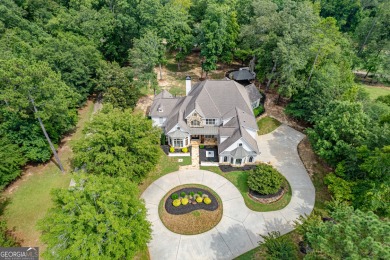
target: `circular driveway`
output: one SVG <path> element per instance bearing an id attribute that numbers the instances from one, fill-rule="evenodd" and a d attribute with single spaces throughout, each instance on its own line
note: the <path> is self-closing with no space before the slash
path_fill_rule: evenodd
<path id="1" fill-rule="evenodd" d="M 297 153 L 297 145 L 305 135 L 283 124 L 270 134 L 258 136 L 258 143 L 261 154 L 257 159 L 263 162 L 269 162 L 283 174 L 289 182 L 292 189 L 292 197 L 290 203 L 281 210 L 269 212 L 258 212 L 248 209 L 241 194 L 233 184 L 220 175 L 205 170 L 186 170 L 170 173 L 158 179 L 145 190 L 141 197 L 145 200 L 145 204 L 148 211 L 148 219 L 152 224 L 152 239 L 148 245 L 151 259 L 232 259 L 256 247 L 261 239 L 260 234 L 265 236 L 268 232 L 279 231 L 282 235 L 294 229 L 294 221 L 298 220 L 299 216 L 310 214 L 314 206 L 315 198 L 315 192 L 314 187 Z M 182 235 L 171 232 L 164 226 L 159 217 L 158 206 L 161 199 L 166 193 L 175 187 L 184 184 L 199 184 L 207 186 L 217 192 L 221 199 L 224 207 L 222 219 L 215 228 L 198 235 Z"/>

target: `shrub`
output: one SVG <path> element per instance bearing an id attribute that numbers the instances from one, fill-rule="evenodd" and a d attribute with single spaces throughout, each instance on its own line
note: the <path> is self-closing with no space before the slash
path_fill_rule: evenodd
<path id="1" fill-rule="evenodd" d="M 263 113 L 264 111 L 264 107 L 261 105 L 259 106 L 253 110 L 255 117 L 256 117 Z"/>
<path id="2" fill-rule="evenodd" d="M 200 196 L 202 196 L 203 193 L 200 191 L 199 191 L 196 193 Z"/>
<path id="3" fill-rule="evenodd" d="M 203 200 L 203 198 L 201 197 L 197 197 L 196 200 L 196 202 L 201 203 Z"/>
<path id="4" fill-rule="evenodd" d="M 188 149 L 189 148 L 185 147 L 183 148 L 182 149 L 183 154 L 184 153 L 188 153 Z"/>
<path id="5" fill-rule="evenodd" d="M 264 249 L 261 256 L 264 256 L 264 259 L 298 259 L 297 254 L 297 248 L 293 241 L 289 238 L 285 236 L 280 236 L 280 233 L 275 231 L 267 234 L 269 235 L 267 236 L 260 235 L 265 241 L 260 245 Z"/>
<path id="6" fill-rule="evenodd" d="M 208 198 L 208 195 L 207 194 L 203 194 L 202 197 L 204 198 Z"/>
<path id="7" fill-rule="evenodd" d="M 172 204 L 173 204 L 173 206 L 177 207 L 181 205 L 181 200 L 179 199 L 175 199 Z M 187 202 L 188 204 L 188 201 Z"/>
<path id="8" fill-rule="evenodd" d="M 211 203 L 211 199 L 207 197 L 205 198 L 204 199 L 204 203 L 208 205 L 209 204 Z"/>
<path id="9" fill-rule="evenodd" d="M 191 191 L 189 194 L 191 195 L 189 196 L 194 196 L 194 192 Z"/>
<path id="10" fill-rule="evenodd" d="M 171 195 L 171 199 L 174 200 L 178 199 L 179 198 L 178 194 L 175 193 Z"/>
<path id="11" fill-rule="evenodd" d="M 184 192 L 182 192 L 181 191 L 180 196 L 184 198 L 186 195 L 186 193 Z"/>
<path id="12" fill-rule="evenodd" d="M 195 199 L 199 197 L 199 194 L 194 194 L 194 197 Z"/>
<path id="13" fill-rule="evenodd" d="M 249 172 L 248 181 L 248 185 L 250 189 L 259 193 L 260 194 L 265 195 L 274 194 L 278 192 L 282 185 L 284 181 L 284 177 L 275 169 L 271 165 L 261 164 L 254 169 Z"/>
<path id="14" fill-rule="evenodd" d="M 181 200 L 181 204 L 183 205 L 187 205 L 189 201 L 187 198 L 185 198 Z"/>
<path id="15" fill-rule="evenodd" d="M 175 151 L 174 147 L 171 146 L 169 149 L 170 154 L 171 153 L 174 153 Z"/>
<path id="16" fill-rule="evenodd" d="M 204 145 L 202 144 L 200 144 L 199 147 L 200 149 L 204 149 Z"/>
<path id="17" fill-rule="evenodd" d="M 161 138 L 160 139 L 161 145 L 165 145 L 166 143 L 166 138 L 165 134 L 161 134 Z"/>

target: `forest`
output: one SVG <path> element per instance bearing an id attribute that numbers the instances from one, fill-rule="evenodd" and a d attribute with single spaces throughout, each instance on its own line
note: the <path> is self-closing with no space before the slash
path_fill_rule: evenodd
<path id="1" fill-rule="evenodd" d="M 373 100 L 355 78 L 355 72 L 363 72 L 364 77 L 388 86 L 390 79 L 390 0 L 295 0 L 29 0 L 2 0 L 0 6 L 0 184 L 2 189 L 19 177 L 25 164 L 43 163 L 50 160 L 52 153 L 37 118 L 41 119 L 54 145 L 58 147 L 63 136 L 71 132 L 77 123 L 77 110 L 93 97 L 101 97 L 108 108 L 90 127 L 94 131 L 106 131 L 99 128 L 99 123 L 112 122 L 113 127 L 124 123 L 110 112 L 119 114 L 134 108 L 144 89 L 156 86 L 162 66 L 166 65 L 167 55 L 174 55 L 178 71 L 191 53 L 198 50 L 201 58 L 202 77 L 207 78 L 209 72 L 216 70 L 219 64 L 229 64 L 236 61 L 246 64 L 255 56 L 257 80 L 266 93 L 271 90 L 276 91 L 287 104 L 285 111 L 289 116 L 308 125 L 306 132 L 315 152 L 334 169 L 324 180 L 336 203 L 329 211 L 333 218 L 347 226 L 354 220 L 363 222 L 363 214 L 369 215 L 373 225 L 380 230 L 367 234 L 367 241 L 358 245 L 359 257 L 378 256 L 381 252 L 390 253 L 384 247 L 384 235 L 389 230 L 388 219 L 390 212 L 390 94 Z M 86 169 L 93 173 L 99 172 L 104 175 L 125 177 L 139 184 L 157 161 L 153 145 L 157 143 L 158 134 L 139 118 L 128 118 L 141 128 L 133 130 L 142 137 L 142 131 L 153 131 L 151 144 L 141 141 L 133 146 L 149 157 L 144 169 L 133 169 L 125 173 L 120 167 Z M 303 231 L 314 250 L 313 257 L 344 258 L 347 251 L 313 236 L 313 232 L 329 239 L 329 234 L 337 232 L 312 219 Z M 79 167 L 92 158 L 93 153 L 82 153 L 95 142 L 81 143 L 75 147 Z M 353 230 L 346 240 L 353 243 Z M 67 195 L 58 193 L 58 203 Z M 126 143 L 134 142 L 131 136 L 126 136 Z M 364 247 L 374 248 L 372 252 L 365 252 Z M 346 214 L 353 215 L 351 219 L 345 218 Z M 129 252 L 136 249 L 128 247 Z"/>

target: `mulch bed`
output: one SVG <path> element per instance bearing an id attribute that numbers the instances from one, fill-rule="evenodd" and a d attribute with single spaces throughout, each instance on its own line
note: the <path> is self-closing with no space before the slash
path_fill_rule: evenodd
<path id="1" fill-rule="evenodd" d="M 220 165 L 219 167 L 222 172 L 226 172 L 239 171 L 244 171 L 251 170 L 257 167 L 255 166 L 257 165 L 247 165 L 240 167 L 236 167 L 228 165 Z"/>
<path id="2" fill-rule="evenodd" d="M 208 191 L 200 188 L 184 188 L 169 194 L 169 195 L 165 202 L 165 208 L 168 213 L 175 215 L 180 215 L 189 213 L 193 211 L 202 209 L 204 210 L 211 211 L 215 211 L 218 207 L 219 206 L 218 201 L 214 195 Z M 204 194 L 207 194 L 211 200 L 211 203 L 207 205 L 208 204 L 202 203 L 192 204 L 188 203 L 187 205 L 181 205 L 177 207 L 173 206 L 172 202 L 173 202 L 171 195 L 175 193 L 179 195 L 179 197 L 181 192 L 185 192 L 187 195 L 191 192 L 198 193 L 196 192 L 200 191 Z"/>
<path id="3" fill-rule="evenodd" d="M 199 150 L 200 161 L 203 162 L 217 162 L 219 161 L 218 154 L 218 150 L 217 146 L 205 146 L 204 148 Z M 209 151 L 214 151 L 214 157 L 206 157 L 206 152 Z"/>
<path id="4" fill-rule="evenodd" d="M 170 146 L 168 145 L 160 145 L 161 149 L 163 150 L 166 155 L 169 155 L 170 151 L 169 153 Z M 180 149 L 175 149 L 175 153 L 182 153 L 182 150 Z M 188 152 L 191 153 L 191 148 L 193 147 L 189 146 L 191 147 L 186 147 L 188 148 Z"/>

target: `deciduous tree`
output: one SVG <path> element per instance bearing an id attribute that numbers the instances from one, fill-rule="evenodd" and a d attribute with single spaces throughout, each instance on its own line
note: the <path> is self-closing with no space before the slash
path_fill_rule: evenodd
<path id="1" fill-rule="evenodd" d="M 76 185 L 67 189 L 57 189 L 52 192 L 54 206 L 40 222 L 39 227 L 43 233 L 41 238 L 47 245 L 47 249 L 44 253 L 45 259 L 80 259 L 103 258 L 118 259 L 133 258 L 137 252 L 145 248 L 151 236 L 150 224 L 146 219 L 146 211 L 144 203 L 140 200 L 138 187 L 127 178 L 113 178 L 108 176 L 76 175 L 75 179 Z"/>

